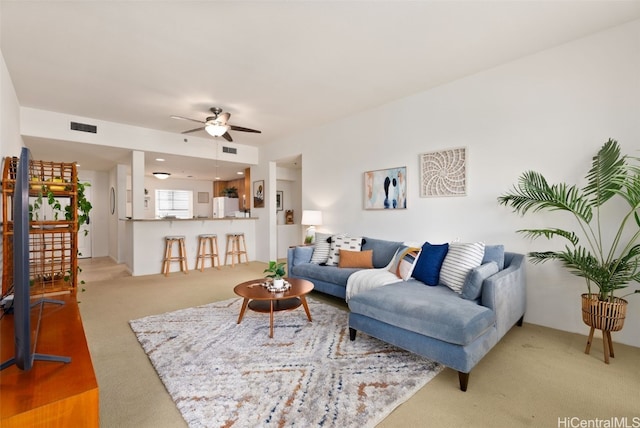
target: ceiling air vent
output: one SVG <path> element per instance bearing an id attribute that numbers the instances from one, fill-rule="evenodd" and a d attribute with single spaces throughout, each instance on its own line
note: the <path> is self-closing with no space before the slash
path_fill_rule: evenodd
<path id="1" fill-rule="evenodd" d="M 237 148 L 227 147 L 228 146 L 223 146 L 223 153 L 237 154 Z"/>
<path id="2" fill-rule="evenodd" d="M 71 128 L 71 130 L 84 132 L 93 133 L 97 133 L 97 126 L 75 122 L 70 122 Z"/>

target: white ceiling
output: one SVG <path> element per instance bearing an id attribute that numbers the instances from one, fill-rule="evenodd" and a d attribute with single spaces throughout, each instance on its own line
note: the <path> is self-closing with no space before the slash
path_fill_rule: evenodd
<path id="1" fill-rule="evenodd" d="M 235 143 L 260 146 L 347 116 L 640 17 L 640 1 L 336 1 L 4 1 L 0 3 L 1 49 L 21 105 L 35 108 L 178 133 L 195 127 L 193 123 L 169 118 L 172 114 L 204 120 L 210 107 L 218 106 L 231 113 L 230 124 L 262 130 L 262 135 L 231 131 Z M 124 154 L 115 149 L 103 152 L 83 150 L 76 145 L 56 144 L 55 156 L 66 155 L 92 169 L 107 170 Z M 36 158 L 60 160 L 45 156 L 46 140 L 26 139 Z M 189 159 L 189 167 L 196 177 L 199 166 Z"/>

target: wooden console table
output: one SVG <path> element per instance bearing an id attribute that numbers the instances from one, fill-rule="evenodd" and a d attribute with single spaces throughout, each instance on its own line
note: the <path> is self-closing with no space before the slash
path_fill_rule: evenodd
<path id="1" fill-rule="evenodd" d="M 0 372 L 0 425 L 4 428 L 44 426 L 59 427 L 99 427 L 99 398 L 98 387 L 82 324 L 75 294 L 66 294 L 52 297 L 57 300 L 65 301 L 64 305 L 45 304 L 36 349 L 37 353 L 58 355 L 71 357 L 71 363 L 40 361 L 34 361 L 32 369 L 26 372 L 13 365 Z M 4 362 L 14 356 L 13 331 L 13 315 L 5 315 L 0 322 L 0 360 Z M 36 328 L 34 319 L 32 329 Z"/>

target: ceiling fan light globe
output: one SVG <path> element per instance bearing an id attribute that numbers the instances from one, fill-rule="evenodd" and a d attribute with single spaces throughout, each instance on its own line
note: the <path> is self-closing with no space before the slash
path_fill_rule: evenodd
<path id="1" fill-rule="evenodd" d="M 230 128 L 228 125 L 214 124 L 207 124 L 205 127 L 205 131 L 212 136 L 217 137 L 224 135 L 229 129 Z"/>

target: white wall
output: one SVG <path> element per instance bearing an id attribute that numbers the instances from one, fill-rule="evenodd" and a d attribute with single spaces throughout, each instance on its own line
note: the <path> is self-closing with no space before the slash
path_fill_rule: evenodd
<path id="1" fill-rule="evenodd" d="M 276 212 L 277 220 L 277 258 L 286 258 L 287 254 L 287 250 L 289 246 L 296 245 L 302 242 L 301 228 L 300 221 L 302 212 L 300 208 L 301 206 L 301 174 L 299 169 L 277 168 L 277 190 L 283 191 L 283 209 Z M 294 210 L 294 224 L 286 224 L 285 217 L 286 210 Z"/>
<path id="2" fill-rule="evenodd" d="M 582 182 L 594 154 L 609 137 L 617 139 L 626 153 L 638 154 L 640 135 L 640 20 L 596 34 L 362 113 L 268 146 L 261 152 L 262 162 L 302 153 L 302 209 L 322 209 L 325 223 L 320 230 L 357 234 L 400 240 L 443 242 L 455 239 L 505 244 L 508 251 L 525 252 L 545 248 L 544 242 L 533 244 L 514 232 L 521 227 L 561 226 L 553 215 L 535 215 L 522 219 L 496 203 L 496 198 L 511 187 L 525 170 L 538 170 L 551 181 Z M 528 301 L 526 322 L 584 334 L 589 330 L 581 322 L 579 294 L 585 291 L 584 282 L 553 264 L 539 266 L 528 265 Z M 419 153 L 461 146 L 468 147 L 468 195 L 464 197 L 440 198 L 419 198 Z M 363 211 L 363 171 L 406 166 L 408 182 L 408 209 L 399 211 Z M 614 335 L 614 341 L 640 346 L 640 303 L 638 296 L 631 296 L 625 330 Z"/>
<path id="3" fill-rule="evenodd" d="M 0 51 L 0 148 L 0 153 L 3 158 L 7 156 L 19 156 L 20 150 L 23 145 L 22 139 L 20 135 L 20 109 L 16 93 L 3 56 Z"/>
<path id="4" fill-rule="evenodd" d="M 19 133 L 19 104 L 14 87 L 1 51 L 0 52 L 0 156 L 2 160 L 0 163 L 0 167 L 4 168 L 4 158 L 8 156 L 19 156 L 22 145 L 22 139 Z M 0 263 L 3 263 L 4 255 L 0 249 Z M 0 236 L 0 243 L 4 237 Z M 0 279 L 3 273 L 0 272 Z"/>

